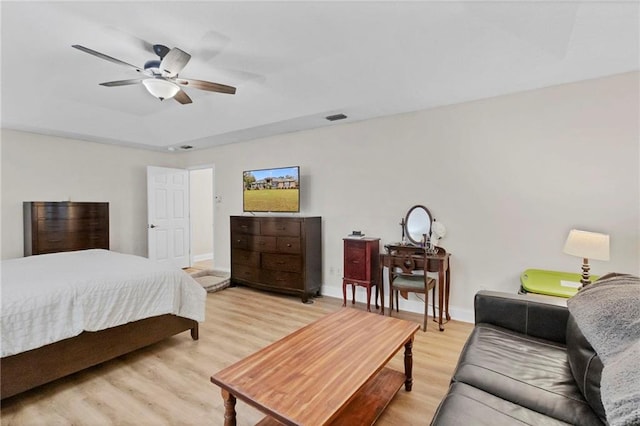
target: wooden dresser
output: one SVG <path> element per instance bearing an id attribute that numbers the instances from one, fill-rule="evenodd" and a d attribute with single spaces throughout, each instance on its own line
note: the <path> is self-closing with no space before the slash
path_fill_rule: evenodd
<path id="1" fill-rule="evenodd" d="M 24 256 L 49 253 L 99 248 L 104 249 L 109 249 L 109 204 L 101 202 L 23 202 L 24 216 Z"/>
<path id="2" fill-rule="evenodd" d="M 321 217 L 262 217 L 232 216 L 230 220 L 231 244 L 231 282 L 268 290 L 299 295 L 305 303 L 314 295 L 320 294 L 322 275 Z"/>

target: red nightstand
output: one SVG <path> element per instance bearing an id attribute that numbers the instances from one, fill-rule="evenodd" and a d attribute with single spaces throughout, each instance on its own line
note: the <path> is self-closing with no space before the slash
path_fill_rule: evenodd
<path id="1" fill-rule="evenodd" d="M 370 311 L 371 287 L 376 286 L 375 303 L 376 310 L 378 306 L 379 280 L 379 238 L 344 238 L 344 265 L 343 288 L 343 306 L 346 306 L 346 289 L 347 285 L 352 285 L 352 304 L 355 304 L 355 292 L 356 286 L 361 286 L 367 288 L 367 310 Z"/>

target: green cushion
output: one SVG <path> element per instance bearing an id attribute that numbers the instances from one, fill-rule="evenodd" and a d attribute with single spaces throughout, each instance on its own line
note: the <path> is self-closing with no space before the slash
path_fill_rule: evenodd
<path id="1" fill-rule="evenodd" d="M 421 290 L 425 288 L 425 284 L 423 276 L 421 275 L 407 276 L 409 275 L 403 275 L 396 277 L 393 281 L 393 286 L 408 289 L 412 289 Z M 436 281 L 432 278 L 429 278 L 429 281 Z"/>

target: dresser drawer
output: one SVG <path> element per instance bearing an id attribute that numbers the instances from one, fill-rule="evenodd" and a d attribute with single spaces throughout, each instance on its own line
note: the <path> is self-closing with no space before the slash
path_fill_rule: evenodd
<path id="1" fill-rule="evenodd" d="M 258 281 L 258 276 L 259 276 L 258 272 L 259 270 L 255 267 L 250 266 L 246 265 L 236 264 L 232 264 L 232 274 L 231 279 L 239 279 L 254 282 Z"/>
<path id="2" fill-rule="evenodd" d="M 61 242 L 70 242 L 78 240 L 80 235 L 76 233 L 71 233 L 64 229 L 59 230 L 49 231 L 42 231 L 37 234 L 37 241 L 40 246 L 49 243 L 51 244 Z"/>
<path id="3" fill-rule="evenodd" d="M 302 277 L 302 274 L 293 272 L 277 271 L 264 269 L 260 271 L 260 279 L 264 284 L 287 289 L 304 289 Z"/>
<path id="4" fill-rule="evenodd" d="M 238 249 L 233 249 L 232 252 L 231 260 L 233 264 L 242 265 L 252 266 L 257 268 L 260 264 L 260 253 L 258 252 L 244 250 Z"/>
<path id="5" fill-rule="evenodd" d="M 51 232 L 38 235 L 37 240 L 38 253 L 49 253 L 59 251 L 64 251 L 75 250 L 79 243 L 71 240 L 67 237 L 69 235 L 62 232 Z"/>
<path id="6" fill-rule="evenodd" d="M 266 220 L 261 223 L 261 235 L 282 236 L 290 236 L 295 237 L 300 236 L 300 222 L 296 221 L 286 221 L 270 220 Z"/>
<path id="7" fill-rule="evenodd" d="M 109 249 L 108 239 L 103 233 L 88 233 L 90 234 L 75 232 L 53 231 L 40 233 L 37 238 L 37 246 L 40 253 L 48 253 L 52 252 L 91 249 L 98 248 Z"/>
<path id="8" fill-rule="evenodd" d="M 232 234 L 236 233 L 249 234 L 260 234 L 260 223 L 253 218 L 246 218 L 238 217 L 232 219 L 231 224 L 231 230 Z"/>
<path id="9" fill-rule="evenodd" d="M 300 238 L 290 237 L 278 237 L 276 243 L 276 247 L 278 252 L 285 253 L 293 253 L 297 254 L 301 252 L 301 243 Z"/>
<path id="10" fill-rule="evenodd" d="M 36 233 L 45 232 L 65 232 L 69 231 L 71 226 L 73 222 L 66 219 L 57 219 L 45 220 L 41 219 L 37 221 L 37 226 Z"/>
<path id="11" fill-rule="evenodd" d="M 284 254 L 263 253 L 261 266 L 265 269 L 295 272 L 302 272 L 302 260 L 301 256 Z"/>
<path id="12" fill-rule="evenodd" d="M 264 252 L 271 252 L 276 251 L 276 237 L 270 236 L 252 236 L 250 242 L 250 249 L 257 251 Z"/>
<path id="13" fill-rule="evenodd" d="M 344 277 L 357 280 L 367 280 L 366 250 L 364 246 L 360 249 L 359 244 L 355 246 L 351 245 L 345 249 L 344 258 Z"/>
<path id="14" fill-rule="evenodd" d="M 50 232 L 63 231 L 67 232 L 100 231 L 104 231 L 108 230 L 108 226 L 107 222 L 92 218 L 86 219 L 71 220 L 65 219 L 57 219 L 45 220 L 41 219 L 37 221 L 37 232 Z"/>
<path id="15" fill-rule="evenodd" d="M 63 203 L 56 205 L 52 204 L 42 205 L 37 207 L 37 219 L 71 219 L 94 218 L 98 218 L 103 219 L 108 217 L 108 204 L 100 204 L 96 203 L 90 204 L 80 204 L 68 205 Z"/>
<path id="16" fill-rule="evenodd" d="M 233 234 L 231 237 L 231 245 L 232 249 L 250 249 L 252 246 L 252 242 L 253 236 L 249 235 L 239 234 Z"/>

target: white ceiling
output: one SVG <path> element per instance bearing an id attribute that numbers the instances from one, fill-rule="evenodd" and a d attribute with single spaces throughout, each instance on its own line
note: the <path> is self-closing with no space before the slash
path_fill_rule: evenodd
<path id="1" fill-rule="evenodd" d="M 162 150 L 186 144 L 201 148 L 299 130 L 334 125 L 323 117 L 342 112 L 350 118 L 339 123 L 435 107 L 636 70 L 640 69 L 639 48 L 639 2 L 522 2 L 516 1 L 420 2 L 26 2 L 1 1 L 1 75 L 2 127 L 88 140 Z M 217 82 L 238 87 L 236 96 L 186 89 L 194 104 L 182 105 L 173 100 L 159 101 L 146 92 L 142 85 L 105 88 L 97 83 L 138 77 L 135 71 L 70 48 L 77 43 L 138 66 L 157 56 L 145 49 L 145 43 L 179 47 L 193 56 L 180 76 Z"/>

